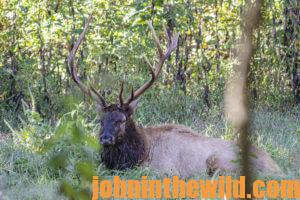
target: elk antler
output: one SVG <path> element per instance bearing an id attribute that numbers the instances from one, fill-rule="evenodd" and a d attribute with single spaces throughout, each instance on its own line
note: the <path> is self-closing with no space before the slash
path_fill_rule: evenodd
<path id="1" fill-rule="evenodd" d="M 103 97 L 91 86 L 88 88 L 82 83 L 77 74 L 77 64 L 74 63 L 74 58 L 77 51 L 80 45 L 84 38 L 88 28 L 90 22 L 92 18 L 92 16 L 89 16 L 88 20 L 86 22 L 83 30 L 74 46 L 71 51 L 68 57 L 68 66 L 71 74 L 74 81 L 78 86 L 82 92 L 86 94 L 96 100 L 98 104 L 104 106 L 102 107 L 106 107 L 106 103 Z"/>
<path id="2" fill-rule="evenodd" d="M 146 62 L 150 69 L 151 75 L 151 79 L 134 92 L 132 88 L 131 96 L 124 102 L 123 97 L 123 83 L 122 83 L 120 92 L 119 97 L 121 107 L 127 107 L 131 102 L 135 100 L 140 96 L 149 88 L 150 88 L 157 78 L 160 72 L 165 61 L 171 54 L 176 48 L 178 43 L 179 33 L 176 33 L 171 40 L 166 32 L 166 35 L 168 43 L 167 45 L 167 49 L 165 53 L 163 51 L 159 40 L 153 27 L 151 22 L 148 22 L 148 25 L 152 33 L 153 38 L 157 48 L 159 56 L 159 60 L 157 64 L 155 65 L 155 69 L 153 69 L 148 59 L 144 56 L 144 58 Z"/>

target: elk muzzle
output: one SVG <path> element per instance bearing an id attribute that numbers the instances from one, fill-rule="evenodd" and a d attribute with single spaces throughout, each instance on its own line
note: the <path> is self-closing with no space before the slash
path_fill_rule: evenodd
<path id="1" fill-rule="evenodd" d="M 111 135 L 106 134 L 102 134 L 104 135 L 100 136 L 100 142 L 101 144 L 106 146 L 109 145 L 114 145 L 115 143 L 115 137 Z"/>

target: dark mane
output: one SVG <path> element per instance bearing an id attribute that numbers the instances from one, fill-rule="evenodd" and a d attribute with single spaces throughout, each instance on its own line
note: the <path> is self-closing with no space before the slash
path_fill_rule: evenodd
<path id="1" fill-rule="evenodd" d="M 111 169 L 120 170 L 131 168 L 135 166 L 140 164 L 144 159 L 146 154 L 145 145 L 145 141 L 142 135 L 138 133 L 138 129 L 132 119 L 129 119 L 126 123 L 126 132 L 123 139 L 116 144 L 112 146 L 103 146 L 103 149 L 101 153 L 101 160 L 107 168 Z"/>

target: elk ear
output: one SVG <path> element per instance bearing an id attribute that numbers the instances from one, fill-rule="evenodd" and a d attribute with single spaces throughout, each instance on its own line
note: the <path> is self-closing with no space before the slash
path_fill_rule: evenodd
<path id="1" fill-rule="evenodd" d="M 135 113 L 138 103 L 138 99 L 137 99 L 133 101 L 129 104 L 128 109 L 128 114 L 131 115 Z"/>

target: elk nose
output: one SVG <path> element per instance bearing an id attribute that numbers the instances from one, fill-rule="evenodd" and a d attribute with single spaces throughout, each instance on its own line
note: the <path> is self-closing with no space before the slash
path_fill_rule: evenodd
<path id="1" fill-rule="evenodd" d="M 112 136 L 106 135 L 102 135 L 100 138 L 100 143 L 103 145 L 113 145 L 115 141 L 114 137 Z"/>

